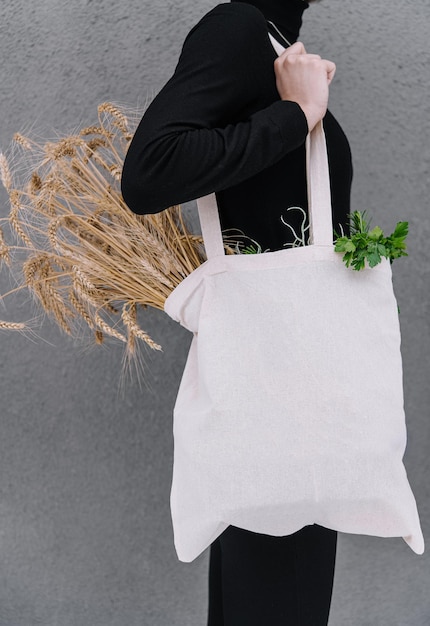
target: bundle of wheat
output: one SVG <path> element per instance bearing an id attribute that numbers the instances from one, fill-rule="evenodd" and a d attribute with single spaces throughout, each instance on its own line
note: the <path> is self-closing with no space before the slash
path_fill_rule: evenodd
<path id="1" fill-rule="evenodd" d="M 166 298 L 179 283 L 206 259 L 201 236 L 193 234 L 185 222 L 180 206 L 174 206 L 159 213 L 141 216 L 132 213 L 125 204 L 120 192 L 120 183 L 122 164 L 135 127 L 140 115 L 127 113 L 125 109 L 105 102 L 98 107 L 98 123 L 55 141 L 40 142 L 16 133 L 11 159 L 0 155 L 0 175 L 10 199 L 10 214 L 1 220 L 15 240 L 13 245 L 7 243 L 5 230 L 0 229 L 0 260 L 18 274 L 18 289 L 28 288 L 43 308 L 68 335 L 75 335 L 82 322 L 91 329 L 98 344 L 106 334 L 125 343 L 128 354 L 134 354 L 137 338 L 157 350 L 162 349 L 137 323 L 137 306 L 162 309 Z M 0 329 L 21 330 L 27 328 L 24 323 L 0 322 Z M 226 244 L 227 253 L 235 252 Z"/>

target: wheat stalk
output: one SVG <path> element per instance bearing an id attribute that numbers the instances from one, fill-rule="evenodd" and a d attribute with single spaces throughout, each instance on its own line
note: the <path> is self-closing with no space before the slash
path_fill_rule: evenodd
<path id="1" fill-rule="evenodd" d="M 3 185 L 8 193 L 12 186 L 12 178 L 8 162 L 6 156 L 0 152 L 0 178 Z"/>
<path id="2" fill-rule="evenodd" d="M 9 248 L 5 240 L 2 228 L 0 228 L 0 261 L 4 260 L 6 264 L 10 266 L 10 257 Z"/>
<path id="3" fill-rule="evenodd" d="M 137 323 L 137 315 L 135 303 L 127 304 L 127 303 L 123 305 L 122 315 L 121 316 L 129 332 L 129 341 L 131 340 L 132 345 L 131 350 L 134 350 L 134 338 L 137 338 L 141 339 L 153 349 L 158 350 L 162 350 L 162 347 L 154 342 L 147 333 L 140 328 Z"/>
<path id="4" fill-rule="evenodd" d="M 126 344 L 128 353 L 135 356 L 138 340 L 157 350 L 162 349 L 137 322 L 137 308 L 155 307 L 163 311 L 165 300 L 179 283 L 206 259 L 201 237 L 191 233 L 178 205 L 157 214 L 140 216 L 129 211 L 121 195 L 120 182 L 123 161 L 140 113 L 131 121 L 123 109 L 111 103 L 103 103 L 98 108 L 98 123 L 86 126 L 73 134 L 51 141 L 39 142 L 17 133 L 13 140 L 21 149 L 11 160 L 0 154 L 0 177 L 10 199 L 9 216 L 3 220 L 24 245 L 9 245 L 5 233 L 0 228 L 0 259 L 11 262 L 10 251 L 14 252 L 12 270 L 18 277 L 18 287 L 12 291 L 28 288 L 41 306 L 65 333 L 74 335 L 80 320 L 89 328 L 96 342 L 101 344 L 107 335 Z M 24 323 L 1 321 L 0 328 L 7 330 L 22 330 L 27 327 Z"/>
<path id="5" fill-rule="evenodd" d="M 19 133 L 15 133 L 13 137 L 14 140 L 16 144 L 20 145 L 22 147 L 26 150 L 31 151 L 32 149 L 32 144 L 30 140 L 21 134 Z"/>
<path id="6" fill-rule="evenodd" d="M 0 228 L 0 259 L 10 264 L 19 285 L 9 293 L 26 289 L 65 333 L 75 336 L 81 322 L 89 329 L 96 343 L 101 344 L 107 335 L 125 344 L 127 355 L 137 357 L 139 341 L 155 350 L 163 349 L 137 322 L 137 310 L 149 307 L 164 310 L 165 300 L 180 282 L 206 260 L 202 237 L 191 232 L 178 204 L 156 214 L 136 215 L 129 210 L 121 196 L 120 181 L 123 161 L 141 113 L 134 113 L 131 119 L 124 109 L 111 103 L 102 103 L 98 108 L 98 123 L 86 126 L 72 134 L 53 141 L 40 142 L 16 133 L 13 140 L 20 150 L 13 150 L 13 159 L 0 153 L 0 178 L 9 196 L 10 208 L 8 218 L 0 219 L 18 238 L 19 244 L 8 244 L 6 233 Z M 0 321 L 0 330 L 25 330 L 29 326 L 20 322 Z M 235 254 L 239 247 L 229 246 L 226 239 L 225 248 L 228 254 Z"/>
<path id="7" fill-rule="evenodd" d="M 105 333 L 127 344 L 127 340 L 123 334 L 113 328 L 103 320 L 103 319 L 99 314 L 95 314 L 94 319 L 98 327 Z"/>
<path id="8" fill-rule="evenodd" d="M 26 329 L 26 325 L 23 323 L 6 322 L 0 320 L 0 329 L 2 329 L 16 331 L 16 330 L 21 331 Z"/>

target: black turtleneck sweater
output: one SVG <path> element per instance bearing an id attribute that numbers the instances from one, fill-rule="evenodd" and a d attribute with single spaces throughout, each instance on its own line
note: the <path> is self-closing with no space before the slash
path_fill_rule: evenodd
<path id="1" fill-rule="evenodd" d="M 205 15 L 187 36 L 174 74 L 148 108 L 135 133 L 125 160 L 122 178 L 122 193 L 130 209 L 139 214 L 156 213 L 170 206 L 216 192 L 222 229 L 238 229 L 259 243 L 264 250 L 276 250 L 295 240 L 290 229 L 282 223 L 281 216 L 299 233 L 303 217 L 299 211 L 285 211 L 290 206 L 300 206 L 307 212 L 305 158 L 304 144 L 308 130 L 306 117 L 297 103 L 280 100 L 276 87 L 274 68 L 275 52 L 269 40 L 267 19 L 273 21 L 291 43 L 297 39 L 303 11 L 308 5 L 300 0 L 254 0 L 255 6 L 241 1 L 219 5 Z M 334 227 L 337 231 L 339 223 L 348 231 L 346 216 L 349 210 L 352 169 L 349 146 L 343 131 L 328 111 L 324 119 L 330 170 Z"/>

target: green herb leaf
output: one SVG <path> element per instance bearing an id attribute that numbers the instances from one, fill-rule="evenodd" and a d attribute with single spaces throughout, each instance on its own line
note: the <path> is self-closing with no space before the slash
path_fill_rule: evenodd
<path id="1" fill-rule="evenodd" d="M 407 236 L 408 232 L 408 222 L 402 221 L 404 222 L 398 222 L 392 236 L 395 238 L 403 238 L 403 239 Z"/>
<path id="2" fill-rule="evenodd" d="M 344 251 L 346 252 L 350 252 L 355 250 L 356 248 L 355 244 L 349 239 L 346 237 L 342 237 L 337 240 L 335 247 L 335 251 L 340 252 Z"/>
<path id="3" fill-rule="evenodd" d="M 334 230 L 335 240 L 335 252 L 345 252 L 343 257 L 346 267 L 352 266 L 353 269 L 358 271 L 362 269 L 366 266 L 366 260 L 370 268 L 374 267 L 382 261 L 382 257 L 389 259 L 391 264 L 396 257 L 407 256 L 405 239 L 408 233 L 408 222 L 398 222 L 394 231 L 389 237 L 384 237 L 382 229 L 378 226 L 374 227 L 369 233 L 369 222 L 366 216 L 366 212 L 355 211 L 349 215 L 350 221 L 350 237 L 342 236 L 341 238 Z"/>
<path id="4" fill-rule="evenodd" d="M 383 233 L 382 229 L 378 226 L 375 226 L 369 233 L 369 238 L 373 240 L 377 240 L 382 238 L 383 237 Z"/>

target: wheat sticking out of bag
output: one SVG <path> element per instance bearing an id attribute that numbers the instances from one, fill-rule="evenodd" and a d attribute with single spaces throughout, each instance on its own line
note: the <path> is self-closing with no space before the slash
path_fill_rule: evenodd
<path id="1" fill-rule="evenodd" d="M 120 180 L 123 160 L 141 113 L 134 113 L 132 122 L 125 110 L 111 103 L 103 103 L 98 108 L 98 122 L 54 141 L 41 142 L 20 134 L 15 135 L 11 156 L 0 155 L 0 177 L 10 199 L 9 217 L 1 219 L 0 242 L 0 259 L 10 264 L 19 286 L 1 297 L 22 289 L 28 289 L 40 305 L 65 333 L 76 337 L 82 326 L 89 329 L 97 343 L 110 336 L 126 344 L 128 353 L 135 356 L 138 339 L 157 351 L 162 348 L 137 323 L 137 307 L 145 308 L 149 306 L 163 310 L 165 300 L 176 286 L 205 260 L 202 239 L 189 231 L 179 206 L 173 206 L 160 213 L 140 216 L 131 212 L 125 204 L 120 191 Z M 22 323 L 1 321 L 0 329 L 15 330 L 26 328 Z"/>

